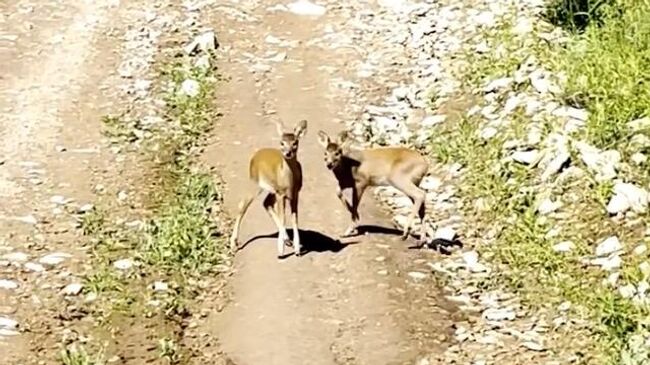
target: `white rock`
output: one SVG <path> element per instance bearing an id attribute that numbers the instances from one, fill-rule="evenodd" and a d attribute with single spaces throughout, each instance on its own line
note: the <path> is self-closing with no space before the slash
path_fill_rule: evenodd
<path id="1" fill-rule="evenodd" d="M 24 268 L 30 271 L 37 272 L 43 272 L 45 271 L 45 267 L 42 265 L 37 263 L 29 262 L 24 264 Z"/>
<path id="2" fill-rule="evenodd" d="M 409 271 L 408 276 L 417 281 L 421 280 L 426 278 L 428 276 L 424 273 L 420 272 L 413 271 L 415 272 L 410 272 Z"/>
<path id="3" fill-rule="evenodd" d="M 592 265 L 600 266 L 603 270 L 608 271 L 612 271 L 621 267 L 622 261 L 619 255 L 613 255 L 609 257 L 602 257 L 592 260 Z"/>
<path id="4" fill-rule="evenodd" d="M 618 288 L 619 294 L 624 298 L 632 298 L 636 293 L 636 289 L 634 285 L 628 284 Z"/>
<path id="5" fill-rule="evenodd" d="M 326 8 L 323 6 L 315 4 L 307 0 L 298 0 L 294 2 L 287 5 L 288 11 L 298 15 L 309 16 L 316 16 L 316 17 L 324 15 L 326 12 Z"/>
<path id="6" fill-rule="evenodd" d="M 15 336 L 19 335 L 19 332 L 17 331 L 7 329 L 3 328 L 0 328 L 0 337 L 3 336 L 7 337 L 8 336 Z"/>
<path id="7" fill-rule="evenodd" d="M 197 36 L 194 40 L 184 47 L 184 50 L 187 54 L 191 54 L 196 51 L 200 50 L 207 53 L 216 49 L 219 45 L 214 32 L 212 31 L 208 31 L 204 33 Z"/>
<path id="8" fill-rule="evenodd" d="M 639 269 L 643 276 L 643 278 L 644 280 L 650 278 L 650 263 L 646 261 L 643 262 L 639 264 Z"/>
<path id="9" fill-rule="evenodd" d="M 522 342 L 522 345 L 526 348 L 533 351 L 544 351 L 545 349 L 546 348 L 542 345 L 536 342 L 528 341 L 524 342 Z"/>
<path id="10" fill-rule="evenodd" d="M 57 205 L 66 205 L 68 202 L 68 200 L 64 197 L 60 195 L 55 195 L 50 198 L 50 202 L 51 202 Z"/>
<path id="11" fill-rule="evenodd" d="M 420 124 L 425 127 L 432 127 L 438 124 L 443 123 L 446 119 L 446 115 L 431 115 L 426 117 L 422 120 Z"/>
<path id="12" fill-rule="evenodd" d="M 181 93 L 190 97 L 196 97 L 200 92 L 200 84 L 195 80 L 191 79 L 187 79 L 182 82 L 180 90 Z"/>
<path id="13" fill-rule="evenodd" d="M 648 131 L 650 132 L 650 118 L 646 117 L 638 119 L 637 119 L 630 122 L 628 124 L 629 127 L 633 132 Z"/>
<path id="14" fill-rule="evenodd" d="M 72 295 L 77 295 L 82 291 L 83 287 L 84 286 L 80 283 L 72 283 L 67 285 L 67 286 L 63 288 L 62 293 L 65 295 L 69 295 L 74 296 Z"/>
<path id="15" fill-rule="evenodd" d="M 568 311 L 571 307 L 571 302 L 567 301 L 565 301 L 558 306 L 558 310 L 564 312 Z"/>
<path id="16" fill-rule="evenodd" d="M 10 290 L 18 288 L 18 283 L 14 282 L 16 281 L 5 279 L 0 279 L 0 289 L 5 289 Z"/>
<path id="17" fill-rule="evenodd" d="M 456 238 L 456 234 L 455 230 L 451 227 L 441 227 L 437 229 L 436 230 L 434 234 L 434 239 L 439 239 L 452 241 Z"/>
<path id="18" fill-rule="evenodd" d="M 479 25 L 483 26 L 487 26 L 492 27 L 495 23 L 495 14 L 490 11 L 484 11 L 474 16 L 474 22 Z"/>
<path id="19" fill-rule="evenodd" d="M 131 259 L 127 258 L 125 259 L 121 259 L 114 262 L 113 265 L 116 269 L 123 270 L 127 270 L 134 266 L 134 261 Z"/>
<path id="20" fill-rule="evenodd" d="M 558 210 L 562 205 L 563 204 L 559 201 L 554 201 L 549 198 L 542 200 L 537 208 L 537 210 L 540 214 L 544 215 L 552 213 Z"/>
<path id="21" fill-rule="evenodd" d="M 509 320 L 507 321 L 513 320 L 517 317 L 513 310 L 504 308 L 488 308 L 483 312 L 482 317 L 490 321 L 500 321 Z"/>
<path id="22" fill-rule="evenodd" d="M 72 257 L 72 255 L 65 253 L 60 252 L 56 252 L 56 253 L 49 254 L 44 256 L 39 259 L 39 263 L 46 265 L 54 266 L 59 264 L 66 260 L 67 259 Z"/>
<path id="23" fill-rule="evenodd" d="M 634 248 L 633 253 L 638 256 L 643 254 L 647 251 L 647 247 L 645 244 L 641 244 Z"/>
<path id="24" fill-rule="evenodd" d="M 650 284 L 644 280 L 641 280 L 637 285 L 637 293 L 642 296 L 644 296 L 646 292 L 650 289 Z"/>
<path id="25" fill-rule="evenodd" d="M 642 153 L 638 152 L 630 156 L 631 161 L 635 163 L 637 165 L 643 165 L 647 160 L 647 156 Z"/>
<path id="26" fill-rule="evenodd" d="M 164 292 L 168 290 L 169 288 L 168 284 L 164 282 L 158 281 L 157 281 L 153 283 L 153 290 L 157 292 Z"/>
<path id="27" fill-rule="evenodd" d="M 502 78 L 494 80 L 490 82 L 484 87 L 484 92 L 488 93 L 503 89 L 508 87 L 512 84 L 514 80 L 512 78 L 506 77 L 507 78 Z"/>
<path id="28" fill-rule="evenodd" d="M 547 181 L 553 176 L 558 173 L 562 170 L 563 166 L 567 165 L 570 159 L 570 154 L 566 150 L 562 150 L 557 153 L 553 159 L 549 162 L 541 176 L 543 181 Z"/>
<path id="29" fill-rule="evenodd" d="M 570 241 L 565 241 L 558 243 L 553 246 L 553 251 L 560 253 L 564 253 L 569 252 L 575 247 L 574 243 Z"/>
<path id="30" fill-rule="evenodd" d="M 517 151 L 512 154 L 513 160 L 520 163 L 528 165 L 534 165 L 540 160 L 540 155 L 539 151 L 535 150 L 529 151 Z"/>
<path id="31" fill-rule="evenodd" d="M 18 327 L 18 323 L 16 321 L 6 317 L 0 316 L 0 329 L 8 329 L 12 330 L 17 328 Z"/>
<path id="32" fill-rule="evenodd" d="M 606 239 L 599 244 L 596 249 L 596 256 L 601 257 L 606 256 L 611 254 L 622 250 L 623 246 L 620 242 L 617 236 L 611 236 Z"/>
<path id="33" fill-rule="evenodd" d="M 615 184 L 614 189 L 614 195 L 608 204 L 607 211 L 611 214 L 615 214 L 626 211 L 626 210 L 631 208 L 634 212 L 641 213 L 645 212 L 648 207 L 648 202 L 650 197 L 647 191 L 631 183 L 619 183 L 621 182 Z"/>
<path id="34" fill-rule="evenodd" d="M 523 17 L 519 18 L 518 18 L 517 22 L 512 29 L 513 33 L 520 35 L 522 35 L 530 33 L 533 31 L 533 24 L 532 22 L 529 18 Z"/>
<path id="35" fill-rule="evenodd" d="M 616 215 L 616 214 L 625 212 L 631 208 L 629 201 L 623 196 L 618 194 L 613 196 L 612 197 L 606 207 L 607 212 L 612 215 Z"/>
<path id="36" fill-rule="evenodd" d="M 28 224 L 33 225 L 37 224 L 38 222 L 37 218 L 30 214 L 30 215 L 15 217 L 15 220 L 20 222 Z"/>
<path id="37" fill-rule="evenodd" d="M 462 257 L 464 262 L 467 269 L 474 273 L 478 273 L 488 271 L 486 266 L 478 262 L 478 252 L 474 251 L 463 252 Z"/>
<path id="38" fill-rule="evenodd" d="M 615 150 L 610 150 L 602 152 L 596 148 L 583 142 L 575 142 L 575 146 L 579 151 L 581 159 L 590 169 L 596 173 L 596 180 L 599 181 L 611 180 L 617 176 L 616 168 L 619 163 L 621 158 L 619 152 Z"/>
<path id="39" fill-rule="evenodd" d="M 84 204 L 78 208 L 77 212 L 84 214 L 82 213 L 87 213 L 93 210 L 94 209 L 94 205 L 89 203 L 88 204 Z"/>
<path id="40" fill-rule="evenodd" d="M 485 140 L 488 140 L 494 137 L 498 132 L 498 131 L 496 128 L 492 127 L 486 127 L 480 131 L 480 137 Z"/>
<path id="41" fill-rule="evenodd" d="M 9 260 L 7 261 L 18 263 L 22 263 L 28 260 L 29 256 L 26 254 L 22 252 L 12 252 L 5 254 L 1 257 L 5 260 Z"/>

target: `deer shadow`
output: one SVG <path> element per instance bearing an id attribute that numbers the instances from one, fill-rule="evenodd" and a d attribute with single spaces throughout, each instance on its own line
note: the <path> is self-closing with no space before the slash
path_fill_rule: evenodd
<path id="1" fill-rule="evenodd" d="M 338 239 L 336 239 L 316 231 L 310 230 L 299 229 L 302 251 L 301 256 L 305 256 L 312 252 L 328 252 L 337 253 L 341 251 L 349 245 L 357 243 L 356 241 L 343 243 Z M 244 249 L 249 244 L 258 239 L 278 238 L 278 232 L 273 233 L 255 236 L 247 240 L 239 249 L 240 250 Z M 289 236 L 293 241 L 293 230 L 287 230 Z M 280 258 L 286 258 L 294 254 L 294 252 L 289 253 Z"/>

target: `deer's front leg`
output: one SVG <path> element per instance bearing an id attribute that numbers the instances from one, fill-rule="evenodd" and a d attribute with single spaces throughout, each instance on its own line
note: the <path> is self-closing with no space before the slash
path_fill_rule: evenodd
<path id="1" fill-rule="evenodd" d="M 360 181 L 362 182 L 355 182 L 355 185 L 352 191 L 352 204 L 349 210 L 351 214 L 352 221 L 351 224 L 345 232 L 343 237 L 346 237 L 358 235 L 358 225 L 360 218 L 358 212 L 358 207 L 364 192 L 367 186 L 367 183 Z"/>

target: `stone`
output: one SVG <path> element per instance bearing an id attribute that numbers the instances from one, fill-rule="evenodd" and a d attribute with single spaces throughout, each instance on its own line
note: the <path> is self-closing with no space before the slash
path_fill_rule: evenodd
<path id="1" fill-rule="evenodd" d="M 643 255 L 646 251 L 647 253 L 647 246 L 644 244 L 640 244 L 634 248 L 633 253 L 638 256 Z"/>
<path id="2" fill-rule="evenodd" d="M 43 272 L 45 271 L 45 267 L 42 265 L 37 263 L 29 262 L 24 264 L 24 268 L 30 271 L 37 272 Z"/>
<path id="3" fill-rule="evenodd" d="M 87 213 L 93 210 L 94 209 L 94 205 L 89 203 L 88 204 L 84 204 L 77 209 L 77 212 L 81 214 Z"/>
<path id="4" fill-rule="evenodd" d="M 522 342 L 522 346 L 530 350 L 535 351 L 544 351 L 545 349 L 545 347 L 539 343 L 530 341 L 525 341 L 527 342 Z"/>
<path id="5" fill-rule="evenodd" d="M 44 256 L 39 259 L 39 263 L 44 265 L 55 266 L 61 263 L 67 259 L 72 257 L 72 255 L 65 253 L 60 252 L 56 252 L 56 253 L 49 254 Z"/>
<path id="6" fill-rule="evenodd" d="M 131 259 L 127 258 L 125 259 L 121 259 L 114 262 L 113 265 L 116 269 L 121 270 L 127 270 L 133 267 L 134 263 L 135 262 Z"/>
<path id="7" fill-rule="evenodd" d="M 587 166 L 591 170 L 596 173 L 595 177 L 597 181 L 602 181 L 611 180 L 615 178 L 617 174 L 616 168 L 621 159 L 620 153 L 615 150 L 610 150 L 602 152 L 596 148 L 584 142 L 575 142 L 575 146 L 579 153 L 582 160 Z"/>
<path id="8" fill-rule="evenodd" d="M 441 227 L 437 229 L 436 230 L 434 234 L 434 239 L 440 239 L 445 240 L 452 241 L 456 238 L 456 234 L 455 230 L 451 227 Z"/>
<path id="9" fill-rule="evenodd" d="M 169 287 L 167 283 L 159 281 L 157 281 L 153 283 L 153 290 L 157 292 L 163 292 L 168 291 Z"/>
<path id="10" fill-rule="evenodd" d="M 514 80 L 512 78 L 506 77 L 507 78 L 502 78 L 494 80 L 488 83 L 484 88 L 484 92 L 489 93 L 503 89 L 504 89 L 508 87 L 512 84 Z"/>
<path id="11" fill-rule="evenodd" d="M 596 249 L 596 256 L 601 257 L 609 255 L 620 251 L 623 249 L 623 245 L 620 242 L 617 236 L 611 236 L 606 239 L 599 244 Z"/>
<path id="12" fill-rule="evenodd" d="M 487 127 L 483 129 L 482 129 L 479 134 L 482 139 L 487 140 L 492 139 L 498 132 L 498 130 L 496 128 L 492 127 Z"/>
<path id="13" fill-rule="evenodd" d="M 427 276 L 426 274 L 421 272 L 413 271 L 414 272 L 409 272 L 408 275 L 410 277 L 416 281 L 422 280 L 426 278 Z"/>
<path id="14" fill-rule="evenodd" d="M 618 288 L 619 294 L 624 298 L 632 298 L 636 293 L 636 289 L 634 285 L 628 284 Z"/>
<path id="15" fill-rule="evenodd" d="M 12 330 L 17 328 L 18 327 L 18 323 L 16 321 L 6 317 L 0 316 L 0 329 L 7 329 Z"/>
<path id="16" fill-rule="evenodd" d="M 554 252 L 563 253 L 569 252 L 574 249 L 575 246 L 573 242 L 569 241 L 564 241 L 559 243 L 558 243 L 553 246 L 553 250 Z"/>
<path id="17" fill-rule="evenodd" d="M 642 132 L 640 131 L 650 132 L 650 118 L 648 117 L 642 117 L 644 118 L 637 119 L 629 122 L 628 125 L 631 131 L 636 132 Z"/>
<path id="18" fill-rule="evenodd" d="M 4 289 L 11 290 L 18 288 L 18 283 L 14 282 L 16 281 L 5 279 L 0 279 L 0 289 Z"/>
<path id="19" fill-rule="evenodd" d="M 529 151 L 517 151 L 512 154 L 512 159 L 517 162 L 528 165 L 534 165 L 540 160 L 540 155 L 539 151 L 535 150 Z"/>
<path id="20" fill-rule="evenodd" d="M 640 272 L 642 273 L 643 277 L 644 280 L 650 278 L 650 263 L 646 261 L 640 263 L 638 267 Z"/>
<path id="21" fill-rule="evenodd" d="M 207 53 L 216 50 L 219 46 L 216 36 L 214 31 L 207 31 L 195 37 L 194 40 L 184 47 L 184 51 L 189 55 L 194 53 L 200 50 L 201 51 Z"/>
<path id="22" fill-rule="evenodd" d="M 200 92 L 200 84 L 195 80 L 191 79 L 187 79 L 182 82 L 180 89 L 181 94 L 188 95 L 186 96 L 192 97 L 196 97 Z"/>
<path id="23" fill-rule="evenodd" d="M 564 312 L 568 311 L 571 307 L 571 302 L 567 301 L 565 301 L 559 305 L 558 308 L 559 311 Z"/>
<path id="24" fill-rule="evenodd" d="M 515 319 L 516 315 L 514 311 L 510 309 L 502 308 L 489 308 L 484 311 L 482 315 L 486 320 L 493 321 L 503 321 L 505 320 L 510 321 Z"/>
<path id="25" fill-rule="evenodd" d="M 12 262 L 17 263 L 21 263 L 25 262 L 29 259 L 28 255 L 22 252 L 12 252 L 2 255 L 2 259 Z"/>
<path id="26" fill-rule="evenodd" d="M 607 206 L 608 213 L 613 214 L 621 213 L 631 209 L 637 213 L 644 213 L 647 209 L 650 196 L 647 191 L 631 183 L 619 183 L 621 182 L 615 184 L 613 191 L 614 195 Z"/>
<path id="27" fill-rule="evenodd" d="M 635 163 L 637 165 L 641 165 L 645 164 L 647 160 L 647 156 L 642 153 L 638 152 L 636 152 L 630 156 L 631 161 Z"/>
<path id="28" fill-rule="evenodd" d="M 66 295 L 73 296 L 80 294 L 83 288 L 83 284 L 79 283 L 71 283 L 64 287 L 62 291 L 62 294 Z"/>
<path id="29" fill-rule="evenodd" d="M 474 273 L 484 272 L 488 270 L 484 265 L 478 262 L 478 252 L 474 251 L 463 252 L 462 257 L 465 265 L 467 269 Z"/>
<path id="30" fill-rule="evenodd" d="M 548 181 L 552 177 L 560 172 L 564 166 L 567 166 L 570 160 L 570 155 L 568 151 L 562 150 L 557 153 L 550 161 L 543 172 L 541 177 L 543 181 Z"/>
<path id="31" fill-rule="evenodd" d="M 599 266 L 606 271 L 612 271 L 620 268 L 622 261 L 619 255 L 613 255 L 609 257 L 603 257 L 597 258 L 591 261 L 592 265 Z"/>
<path id="32" fill-rule="evenodd" d="M 315 4 L 307 0 L 298 0 L 294 2 L 287 5 L 288 11 L 297 15 L 318 17 L 324 15 L 326 12 L 326 8 L 323 6 Z"/>
<path id="33" fill-rule="evenodd" d="M 562 205 L 563 204 L 559 201 L 554 201 L 549 198 L 547 198 L 540 202 L 537 208 L 538 213 L 544 215 L 546 215 L 552 213 L 558 210 Z"/>

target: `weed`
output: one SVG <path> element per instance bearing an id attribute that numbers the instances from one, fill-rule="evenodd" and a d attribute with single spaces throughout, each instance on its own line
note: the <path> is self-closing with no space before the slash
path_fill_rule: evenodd
<path id="1" fill-rule="evenodd" d="M 64 365 L 104 365 L 101 354 L 93 356 L 87 353 L 85 349 L 81 346 L 72 345 L 65 348 L 60 352 L 59 357 L 60 362 Z"/>
<path id="2" fill-rule="evenodd" d="M 159 340 L 158 345 L 160 358 L 164 359 L 170 364 L 178 364 L 181 360 L 181 355 L 179 350 L 179 346 L 175 343 L 173 339 L 165 338 Z"/>

